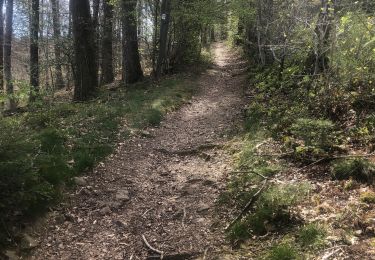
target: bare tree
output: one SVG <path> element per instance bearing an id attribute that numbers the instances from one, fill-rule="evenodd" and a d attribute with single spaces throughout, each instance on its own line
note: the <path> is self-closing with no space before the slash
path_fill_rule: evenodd
<path id="1" fill-rule="evenodd" d="M 93 24 L 90 13 L 89 0 L 70 0 L 70 8 L 72 15 L 72 25 L 74 45 L 74 73 L 73 71 L 75 85 L 74 92 L 74 99 L 78 101 L 87 100 L 96 89 L 98 85 L 97 70 L 95 50 L 94 31 Z"/>
<path id="2" fill-rule="evenodd" d="M 4 21 L 3 12 L 1 11 L 0 14 L 0 94 L 4 89 L 4 55 L 3 51 L 4 39 Z M 1 10 L 3 10 L 4 0 L 0 0 L 0 10 Z"/>
<path id="3" fill-rule="evenodd" d="M 123 81 L 127 84 L 135 83 L 139 81 L 143 78 L 143 74 L 140 62 L 140 57 L 138 45 L 137 26 L 136 12 L 137 0 L 123 0 L 122 4 L 123 10 L 123 67 L 123 71 L 122 75 L 123 77 Z"/>
<path id="4" fill-rule="evenodd" d="M 110 2 L 110 0 L 103 0 L 103 23 L 102 44 L 101 48 L 102 56 L 101 68 L 102 74 L 102 78 L 101 82 L 105 85 L 114 81 L 113 62 L 113 10 L 113 6 Z"/>
<path id="5" fill-rule="evenodd" d="M 167 58 L 167 50 L 168 38 L 169 24 L 171 7 L 169 6 L 171 5 L 170 0 L 162 0 L 161 9 L 161 18 L 160 35 L 159 54 L 156 66 L 156 70 L 154 74 L 156 78 L 160 78 L 163 68 L 165 65 Z"/>
<path id="6" fill-rule="evenodd" d="M 11 58 L 12 44 L 13 22 L 13 0 L 7 0 L 6 9 L 6 23 L 4 43 L 4 76 L 5 80 L 6 92 L 9 96 L 8 103 L 8 107 L 7 108 L 12 111 L 16 108 L 16 103 L 13 96 L 14 92 L 14 91 L 12 79 L 12 73 L 11 69 L 12 67 Z"/>
<path id="7" fill-rule="evenodd" d="M 62 71 L 62 67 L 61 42 L 61 33 L 60 14 L 59 9 L 60 7 L 59 0 L 49 0 L 51 1 L 52 13 L 54 42 L 55 64 L 56 89 L 60 89 L 64 87 L 64 83 Z"/>
<path id="8" fill-rule="evenodd" d="M 32 0 L 31 4 L 30 27 L 30 83 L 31 87 L 30 94 L 30 101 L 34 101 L 38 95 L 39 89 L 39 40 L 38 34 L 39 32 L 39 0 Z"/>

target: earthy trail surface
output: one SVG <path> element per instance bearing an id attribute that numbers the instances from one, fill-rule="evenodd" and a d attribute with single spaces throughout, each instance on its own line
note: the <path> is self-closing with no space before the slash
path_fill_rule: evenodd
<path id="1" fill-rule="evenodd" d="M 164 259 L 211 259 L 216 248 L 223 244 L 223 227 L 215 210 L 215 201 L 225 185 L 226 174 L 230 171 L 230 157 L 221 146 L 228 140 L 227 135 L 241 125 L 241 111 L 244 103 L 243 94 L 243 77 L 238 74 L 246 64 L 240 60 L 223 43 L 218 43 L 213 46 L 215 59 L 214 65 L 203 74 L 198 81 L 199 91 L 190 102 L 177 111 L 166 116 L 160 127 L 148 130 L 147 137 L 135 136 L 119 144 L 115 153 L 97 167 L 93 173 L 81 180 L 81 186 L 74 191 L 66 205 L 51 213 L 39 228 L 39 245 L 31 255 L 31 259 L 159 259 L 158 254 L 149 249 L 144 240 L 152 247 L 164 252 Z"/>

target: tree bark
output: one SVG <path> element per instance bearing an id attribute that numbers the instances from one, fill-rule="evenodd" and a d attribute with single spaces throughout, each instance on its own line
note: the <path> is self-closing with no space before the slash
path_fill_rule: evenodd
<path id="1" fill-rule="evenodd" d="M 332 7 L 330 1 L 326 0 L 321 0 L 321 7 L 317 24 L 315 30 L 316 35 L 317 39 L 317 46 L 315 56 L 314 74 L 324 73 L 328 70 L 329 66 L 329 59 L 327 54 L 330 47 L 329 42 L 330 34 L 332 27 L 331 21 L 332 17 L 331 9 Z"/>
<path id="2" fill-rule="evenodd" d="M 102 46 L 101 50 L 102 54 L 102 61 L 101 65 L 102 77 L 102 84 L 106 84 L 110 83 L 114 81 L 113 62 L 113 6 L 110 2 L 110 0 L 103 0 L 103 23 Z"/>
<path id="3" fill-rule="evenodd" d="M 31 4 L 30 27 L 30 86 L 31 84 L 30 94 L 29 98 L 32 103 L 37 98 L 39 91 L 39 34 L 38 36 L 39 30 L 39 0 L 32 0 Z"/>
<path id="4" fill-rule="evenodd" d="M 156 70 L 154 74 L 158 80 L 163 72 L 163 67 L 165 67 L 166 62 L 167 58 L 167 54 L 168 34 L 169 29 L 170 13 L 170 0 L 162 0 L 161 9 L 161 18 L 160 35 L 159 54 L 156 67 Z"/>
<path id="5" fill-rule="evenodd" d="M 54 42 L 55 62 L 55 66 L 56 88 L 61 90 L 64 86 L 64 82 L 63 77 L 62 70 L 61 43 L 61 28 L 60 19 L 59 4 L 59 0 L 51 0 L 52 12 L 53 25 L 54 35 Z"/>
<path id="6" fill-rule="evenodd" d="M 94 42 L 95 53 L 94 51 L 96 63 L 96 69 L 98 72 L 99 66 L 100 54 L 100 50 L 99 46 L 100 42 L 99 37 L 100 39 L 99 26 L 99 16 L 100 0 L 93 0 L 93 10 L 92 21 L 94 34 L 93 38 Z"/>
<path id="7" fill-rule="evenodd" d="M 137 2 L 136 0 L 123 0 L 122 4 L 123 4 L 123 61 L 123 70 L 122 77 L 125 84 L 131 84 L 139 81 L 143 78 L 143 74 L 140 62 L 140 57 L 138 45 L 137 28 L 136 10 Z"/>
<path id="8" fill-rule="evenodd" d="M 12 77 L 11 66 L 12 68 L 11 59 L 12 42 L 13 24 L 13 0 L 7 0 L 6 9 L 6 26 L 5 30 L 4 49 L 4 73 L 6 89 L 6 92 L 9 96 L 7 107 L 10 111 L 15 110 L 16 106 L 16 103 L 14 98 L 12 95 L 14 94 L 14 90 L 13 86 Z"/>
<path id="9" fill-rule="evenodd" d="M 94 31 L 93 25 L 90 13 L 89 0 L 70 0 L 72 19 L 72 25 L 74 45 L 74 70 L 73 72 L 75 85 L 74 92 L 74 99 L 77 101 L 83 101 L 88 99 L 96 89 L 98 85 L 97 70 L 95 50 Z"/>
<path id="10" fill-rule="evenodd" d="M 0 14 L 0 93 L 2 93 L 4 89 L 4 55 L 3 51 L 4 41 L 4 21 L 3 12 L 1 11 Z M 0 10 L 1 10 L 3 10 L 4 0 L 0 0 Z"/>
<path id="11" fill-rule="evenodd" d="M 152 60 L 152 67 L 153 71 L 156 71 L 156 62 L 157 54 L 158 36 L 158 19 L 159 13 L 160 1 L 159 0 L 155 0 L 154 3 L 153 8 L 154 6 L 154 17 L 153 24 L 154 28 L 153 33 L 153 41 Z"/>

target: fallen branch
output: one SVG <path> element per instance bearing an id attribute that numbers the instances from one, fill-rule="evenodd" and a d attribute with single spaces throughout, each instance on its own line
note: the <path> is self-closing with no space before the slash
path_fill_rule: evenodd
<path id="1" fill-rule="evenodd" d="M 326 158 L 322 158 L 318 160 L 305 166 L 294 171 L 293 173 L 297 173 L 307 168 L 317 164 L 325 160 L 326 160 Z"/>
<path id="2" fill-rule="evenodd" d="M 230 174 L 245 173 L 253 173 L 261 177 L 266 180 L 269 180 L 269 178 L 255 171 L 234 171 L 230 172 Z"/>
<path id="3" fill-rule="evenodd" d="M 197 147 L 189 149 L 183 150 L 179 150 L 171 151 L 164 148 L 159 148 L 155 149 L 155 150 L 166 154 L 173 155 L 185 156 L 198 154 L 203 151 L 206 150 L 223 147 L 223 145 L 221 144 L 202 144 Z"/>
<path id="4" fill-rule="evenodd" d="M 183 211 L 182 222 L 182 226 L 185 230 L 185 225 L 186 213 L 186 209 L 184 206 Z"/>
<path id="5" fill-rule="evenodd" d="M 160 255 L 160 259 L 163 259 L 164 252 L 155 248 L 150 245 L 144 235 L 142 235 L 142 237 L 143 241 L 148 248 L 152 251 L 159 254 Z"/>
<path id="6" fill-rule="evenodd" d="M 295 152 L 293 151 L 284 153 L 272 154 L 251 154 L 254 156 L 260 156 L 275 157 L 281 157 L 293 154 Z"/>
<path id="7" fill-rule="evenodd" d="M 347 155 L 337 156 L 330 157 L 327 159 L 334 159 L 349 158 L 355 158 L 368 157 L 375 156 L 375 153 L 371 153 L 369 154 L 360 154 L 354 155 L 356 154 L 351 155 Z"/>
<path id="8" fill-rule="evenodd" d="M 265 179 L 262 186 L 251 198 L 243 209 L 231 223 L 227 226 L 225 230 L 227 230 L 233 226 L 237 221 L 241 219 L 244 214 L 247 213 L 256 201 L 262 192 L 265 188 L 267 183 L 267 179 Z"/>

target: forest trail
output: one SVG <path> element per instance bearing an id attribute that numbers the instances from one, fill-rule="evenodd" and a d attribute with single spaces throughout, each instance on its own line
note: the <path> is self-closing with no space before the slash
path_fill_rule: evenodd
<path id="1" fill-rule="evenodd" d="M 215 209 L 215 202 L 225 185 L 226 176 L 231 169 L 231 156 L 221 147 L 228 139 L 228 135 L 241 126 L 241 111 L 244 104 L 243 85 L 244 77 L 239 73 L 246 65 L 222 43 L 215 43 L 213 47 L 215 60 L 213 66 L 201 75 L 198 81 L 199 90 L 190 102 L 175 112 L 168 114 L 159 127 L 147 129 L 147 136 L 135 136 L 120 143 L 115 152 L 90 173 L 73 193 L 66 205 L 51 213 L 39 228 L 39 245 L 31 255 L 30 259 L 159 259 L 158 254 L 149 249 L 144 243 L 144 237 L 151 247 L 164 252 L 164 259 L 210 259 L 216 248 L 224 244 L 223 226 Z"/>

